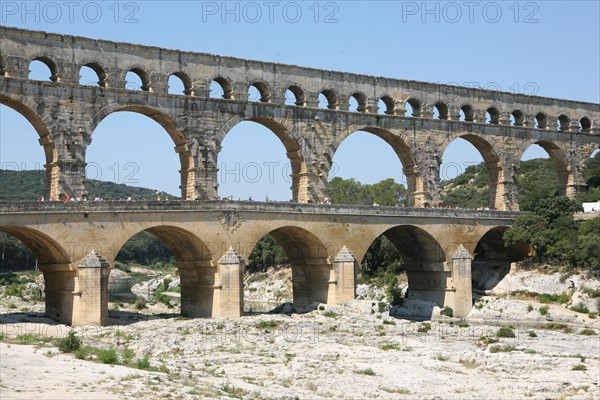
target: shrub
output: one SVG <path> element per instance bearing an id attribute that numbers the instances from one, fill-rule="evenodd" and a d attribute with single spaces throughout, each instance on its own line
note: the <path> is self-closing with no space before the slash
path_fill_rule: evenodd
<path id="1" fill-rule="evenodd" d="M 372 368 L 365 368 L 367 369 L 359 370 L 355 371 L 356 373 L 361 374 L 372 376 L 376 375 Z"/>
<path id="2" fill-rule="evenodd" d="M 427 322 L 423 322 L 419 328 L 417 330 L 418 332 L 427 333 L 430 329 L 431 331 L 431 323 Z"/>
<path id="3" fill-rule="evenodd" d="M 404 299 L 402 295 L 402 291 L 397 285 L 397 279 L 394 275 L 393 279 L 388 282 L 386 289 L 386 296 L 388 299 L 391 306 L 400 306 L 404 304 Z"/>
<path id="4" fill-rule="evenodd" d="M 535 308 L 530 304 L 528 304 L 527 309 L 528 312 L 530 312 Z"/>
<path id="5" fill-rule="evenodd" d="M 479 341 L 483 344 L 487 345 L 495 343 L 497 343 L 499 340 L 495 338 L 491 338 L 486 336 L 481 336 L 479 339 Z"/>
<path id="6" fill-rule="evenodd" d="M 146 308 L 146 302 L 143 297 L 139 297 L 135 302 L 134 306 L 136 310 L 141 310 L 145 308 Z"/>
<path id="7" fill-rule="evenodd" d="M 563 292 L 559 294 L 539 294 L 536 298 L 538 302 L 543 303 L 554 303 L 563 304 L 569 302 L 570 298 L 565 292 Z"/>
<path id="8" fill-rule="evenodd" d="M 591 319 L 595 319 L 597 317 L 598 313 L 596 312 L 591 311 L 589 312 L 588 313 L 588 317 Z"/>
<path id="9" fill-rule="evenodd" d="M 577 312 L 586 314 L 590 312 L 590 311 L 583 303 L 579 303 L 576 305 L 571 307 L 571 310 Z"/>
<path id="10" fill-rule="evenodd" d="M 324 316 L 332 318 L 336 318 L 338 315 L 337 313 L 331 310 L 326 310 L 323 314 Z"/>
<path id="11" fill-rule="evenodd" d="M 493 345 L 495 346 L 491 346 L 489 350 L 491 354 L 492 353 L 505 352 L 510 352 L 514 350 L 515 348 L 514 346 L 510 345 L 503 345 L 505 346 L 499 345 Z"/>
<path id="12" fill-rule="evenodd" d="M 59 350 L 64 353 L 71 353 L 77 350 L 81 347 L 81 342 L 79 338 L 75 334 L 71 329 L 65 338 L 59 340 L 58 345 Z"/>
<path id="13" fill-rule="evenodd" d="M 572 370 L 577 371 L 586 371 L 587 369 L 587 367 L 585 365 L 581 364 L 577 364 L 572 367 Z"/>
<path id="14" fill-rule="evenodd" d="M 596 333 L 593 329 L 585 328 L 586 329 L 582 329 L 579 333 L 581 335 L 591 336 L 596 335 Z"/>
<path id="15" fill-rule="evenodd" d="M 547 315 L 549 310 L 549 307 L 547 306 L 543 306 L 539 308 L 539 313 L 542 315 Z"/>
<path id="16" fill-rule="evenodd" d="M 452 307 L 446 306 L 441 311 L 441 315 L 447 316 L 448 317 L 452 317 L 454 316 Z"/>
<path id="17" fill-rule="evenodd" d="M 537 336 L 536 332 L 532 331 L 529 331 L 528 334 L 529 337 L 533 338 L 537 337 Z"/>
<path id="18" fill-rule="evenodd" d="M 144 357 L 144 358 L 137 359 L 135 363 L 134 362 L 134 367 L 140 369 L 146 370 L 150 369 L 150 363 L 148 357 Z"/>
<path id="19" fill-rule="evenodd" d="M 600 289 L 595 289 L 587 287 L 582 287 L 581 290 L 591 298 L 600 298 Z"/>
<path id="20" fill-rule="evenodd" d="M 271 329 L 277 327 L 279 324 L 279 322 L 274 320 L 271 320 L 267 321 L 262 321 L 258 322 L 255 326 L 260 329 Z"/>
<path id="21" fill-rule="evenodd" d="M 514 338 L 515 334 L 513 328 L 510 326 L 501 326 L 498 330 L 496 336 L 500 338 Z"/>
<path id="22" fill-rule="evenodd" d="M 117 353 L 115 348 L 112 347 L 108 349 L 98 349 L 97 354 L 98 358 L 101 363 L 115 365 L 113 364 L 117 364 L 118 360 Z"/>
<path id="23" fill-rule="evenodd" d="M 564 323 L 559 323 L 551 322 L 541 325 L 542 330 L 543 329 L 552 330 L 563 330 L 568 328 L 568 325 Z"/>

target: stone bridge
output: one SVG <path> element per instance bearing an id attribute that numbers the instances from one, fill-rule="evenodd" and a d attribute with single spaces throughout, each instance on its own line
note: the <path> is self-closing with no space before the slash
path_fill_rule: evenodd
<path id="1" fill-rule="evenodd" d="M 518 213 L 512 212 L 456 210 L 445 209 L 322 205 L 283 203 L 173 201 L 169 202 L 101 202 L 0 203 L 0 230 L 16 237 L 35 253 L 46 283 L 46 310 L 48 315 L 62 322 L 76 324 L 106 324 L 108 304 L 108 275 L 117 254 L 126 241 L 141 231 L 148 231 L 163 240 L 175 257 L 181 280 L 181 313 L 189 317 L 240 316 L 243 309 L 242 279 L 245 262 L 257 242 L 269 233 L 285 250 L 292 268 L 294 304 L 302 306 L 315 301 L 330 304 L 344 303 L 354 298 L 358 265 L 374 240 L 383 233 L 400 250 L 408 276 L 410 298 L 422 299 L 453 308 L 456 316 L 464 316 L 471 310 L 472 300 L 470 260 L 485 255 L 486 259 L 510 261 L 524 258 L 529 248 L 518 246 L 505 249 L 501 237 Z"/>
<path id="2" fill-rule="evenodd" d="M 0 102 L 16 110 L 28 119 L 38 132 L 46 157 L 47 199 L 86 195 L 86 152 L 98 124 L 111 113 L 125 111 L 141 113 L 158 122 L 170 136 L 180 160 L 181 199 L 218 199 L 217 160 L 223 139 L 230 129 L 242 121 L 254 121 L 270 129 L 284 144 L 291 165 L 293 200 L 314 204 L 326 200 L 328 192 L 328 177 L 336 150 L 347 136 L 359 130 L 369 132 L 385 140 L 396 152 L 408 181 L 409 203 L 413 207 L 434 206 L 440 202 L 440 165 L 444 150 L 455 139 L 462 138 L 473 144 L 481 154 L 489 173 L 489 207 L 498 210 L 518 210 L 518 173 L 521 156 L 530 145 L 539 144 L 548 152 L 556 167 L 561 194 L 572 196 L 585 189 L 585 162 L 600 144 L 600 106 L 596 104 L 446 85 L 354 74 L 100 40 L 4 27 L 0 27 Z M 49 82 L 29 79 L 29 65 L 34 59 L 46 63 L 50 72 Z M 95 85 L 80 85 L 80 69 L 85 66 L 92 68 L 99 77 Z M 186 90 L 180 96 L 167 93 L 169 76 L 180 78 Z M 127 72 L 138 74 L 142 87 L 126 87 Z M 222 98 L 210 97 L 210 84 L 220 85 Z M 248 99 L 249 87 L 254 87 L 260 95 L 255 99 Z M 326 108 L 319 108 L 319 97 L 325 99 Z M 352 98 L 357 105 L 356 110 L 348 110 Z M 294 101 L 286 101 L 286 92 Z"/>

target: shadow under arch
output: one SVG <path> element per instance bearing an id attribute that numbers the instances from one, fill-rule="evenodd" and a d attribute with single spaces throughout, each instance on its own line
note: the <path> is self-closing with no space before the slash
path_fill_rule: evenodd
<path id="1" fill-rule="evenodd" d="M 38 259 L 38 269 L 43 272 L 45 291 L 45 314 L 52 319 L 69 324 L 73 322 L 73 316 L 76 303 L 73 294 L 78 289 L 77 270 L 71 266 L 71 256 L 66 249 L 55 240 L 47 235 L 34 229 L 16 225 L 5 225 L 0 227 L 0 231 L 9 234 L 22 242 Z"/>
<path id="2" fill-rule="evenodd" d="M 423 229 L 413 225 L 399 225 L 386 230 L 380 234 L 386 237 L 396 248 L 401 255 L 403 268 L 406 272 L 408 280 L 408 289 L 406 295 L 407 299 L 413 299 L 433 302 L 442 307 L 447 303 L 446 292 L 447 281 L 451 278 L 451 271 L 445 267 L 446 255 L 442 246 L 432 235 Z M 366 254 L 366 250 L 361 256 L 361 265 Z M 423 315 L 424 318 L 432 315 Z"/>
<path id="3" fill-rule="evenodd" d="M 48 199 L 58 199 L 59 187 L 59 176 L 58 155 L 56 147 L 51 135 L 49 127 L 50 123 L 44 120 L 36 110 L 38 105 L 35 101 L 27 97 L 19 95 L 11 96 L 6 94 L 0 93 L 0 104 L 7 106 L 22 115 L 34 128 L 40 137 L 39 142 L 43 147 L 45 157 L 46 179 L 45 177 L 46 195 Z"/>
<path id="4" fill-rule="evenodd" d="M 125 105 L 111 104 L 98 111 L 92 118 L 90 125 L 90 131 L 93 137 L 93 132 L 104 119 L 113 113 L 122 112 L 131 112 L 143 115 L 151 119 L 160 125 L 168 134 L 174 143 L 175 151 L 179 157 L 181 169 L 180 170 L 180 176 L 181 198 L 184 200 L 194 200 L 196 196 L 195 183 L 194 157 L 184 134 L 172 118 L 165 113 L 159 110 L 150 107 L 137 105 Z"/>
<path id="5" fill-rule="evenodd" d="M 502 169 L 499 163 L 500 159 L 494 147 L 494 145 L 484 138 L 476 134 L 466 134 L 451 138 L 440 148 L 440 154 L 443 155 L 451 143 L 458 139 L 462 139 L 473 145 L 480 154 L 482 156 L 484 164 L 488 173 L 488 205 L 490 209 L 504 210 L 503 196 L 498 197 L 497 195 L 499 178 L 502 172 Z"/>
<path id="6" fill-rule="evenodd" d="M 333 272 L 333 267 L 330 261 L 329 250 L 335 253 L 336 249 L 330 249 L 314 234 L 305 229 L 294 226 L 283 226 L 267 232 L 263 236 L 270 235 L 285 251 L 292 268 L 293 294 L 293 302 L 295 306 L 302 307 L 314 302 L 326 303 L 330 304 L 335 302 L 335 291 L 329 284 L 336 279 L 331 279 Z M 252 249 L 247 249 L 248 255 L 244 255 L 247 259 Z"/>
<path id="7" fill-rule="evenodd" d="M 290 127 L 270 118 L 260 117 L 245 118 L 236 116 L 227 121 L 217 134 L 216 142 L 220 152 L 221 144 L 228 133 L 238 124 L 245 121 L 257 123 L 269 129 L 279 140 L 283 145 L 286 150 L 286 155 L 289 160 L 291 168 L 292 190 L 292 201 L 309 203 L 314 201 L 317 197 L 315 193 L 311 192 L 308 183 L 308 178 L 306 174 L 307 169 L 304 155 L 300 146 L 300 142 L 301 138 L 292 131 Z"/>
<path id="8" fill-rule="evenodd" d="M 516 243 L 510 246 L 506 246 L 503 239 L 503 234 L 510 228 L 507 226 L 498 226 L 491 229 L 484 234 L 477 243 L 472 264 L 472 281 L 473 293 L 480 294 L 485 294 L 485 291 L 493 289 L 510 271 L 511 267 L 511 263 L 523 260 L 533 252 L 532 247 L 525 243 Z"/>
<path id="9" fill-rule="evenodd" d="M 519 150 L 516 162 L 519 167 L 524 154 L 530 146 L 537 144 L 545 150 L 553 161 L 558 180 L 558 194 L 562 196 L 567 195 L 567 187 L 572 177 L 572 173 L 569 169 L 568 165 L 569 165 L 567 157 L 563 149 L 556 144 L 550 141 L 530 141 L 523 145 Z"/>
<path id="10" fill-rule="evenodd" d="M 408 207 L 425 207 L 425 201 L 419 193 L 423 193 L 423 180 L 416 166 L 416 162 L 411 149 L 407 144 L 404 138 L 391 132 L 388 130 L 376 127 L 353 127 L 342 132 L 337 136 L 332 144 L 332 160 L 341 143 L 356 132 L 363 131 L 374 135 L 385 141 L 394 151 L 400 160 L 402 167 L 402 171 L 407 180 L 407 188 L 409 197 L 408 202 Z"/>
<path id="11" fill-rule="evenodd" d="M 149 227 L 131 234 L 118 251 L 120 251 L 129 239 L 142 232 L 147 232 L 155 236 L 165 244 L 175 259 L 175 265 L 179 271 L 181 292 L 181 315 L 189 317 L 212 317 L 219 307 L 215 298 L 215 290 L 219 283 L 218 270 L 212 259 L 212 254 L 208 245 L 192 232 L 179 227 L 168 225 L 158 225 Z"/>

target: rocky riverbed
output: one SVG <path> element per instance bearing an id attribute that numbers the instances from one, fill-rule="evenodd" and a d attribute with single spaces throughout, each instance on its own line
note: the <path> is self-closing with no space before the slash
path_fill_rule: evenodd
<path id="1" fill-rule="evenodd" d="M 359 287 L 360 299 L 343 306 L 314 305 L 295 313 L 251 313 L 239 319 L 185 319 L 178 316 L 177 306 L 158 302 L 138 311 L 133 304 L 110 304 L 110 327 L 79 327 L 73 329 L 86 351 L 76 353 L 87 361 L 59 352 L 52 338 L 64 338 L 71 329 L 42 317 L 43 303 L 0 295 L 0 335 L 0 395 L 2 399 L 61 398 L 112 398 L 187 399 L 210 398 L 277 399 L 391 399 L 406 398 L 447 399 L 600 399 L 600 324 L 594 314 L 572 311 L 565 304 L 539 302 L 537 297 L 523 293 L 563 293 L 571 283 L 548 274 L 541 278 L 534 273 L 519 272 L 510 275 L 511 285 L 508 289 L 481 297 L 469 317 L 463 320 L 443 316 L 438 307 L 431 307 L 434 321 L 412 321 L 393 316 L 398 309 L 387 306 L 381 292 L 368 287 Z M 592 307 L 597 299 L 593 297 L 600 286 L 596 280 L 580 278 L 570 298 Z M 277 302 L 276 291 L 284 292 L 287 286 L 271 283 L 287 278 L 268 273 L 263 286 L 246 282 L 258 299 L 271 296 Z M 537 287 L 528 281 L 556 279 L 556 283 Z M 414 307 L 408 301 L 403 308 Z M 278 309 L 291 311 L 289 306 Z M 101 363 L 114 362 L 115 366 Z"/>

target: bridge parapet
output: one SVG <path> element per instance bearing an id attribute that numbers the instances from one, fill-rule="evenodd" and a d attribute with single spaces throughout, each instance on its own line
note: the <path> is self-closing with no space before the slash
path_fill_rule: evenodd
<path id="1" fill-rule="evenodd" d="M 286 202 L 230 201 L 111 201 L 93 202 L 89 201 L 45 202 L 24 201 L 20 202 L 12 202 L 0 201 L 0 214 L 11 214 L 24 213 L 28 214 L 43 213 L 51 213 L 55 214 L 79 212 L 86 213 L 126 212 L 130 213 L 141 212 L 208 212 L 237 211 L 269 213 L 302 214 L 315 214 L 337 216 L 396 216 L 438 218 L 499 219 L 512 220 L 523 213 L 515 211 L 477 210 L 453 208 L 419 208 L 351 205 L 317 204 L 302 204 Z"/>

